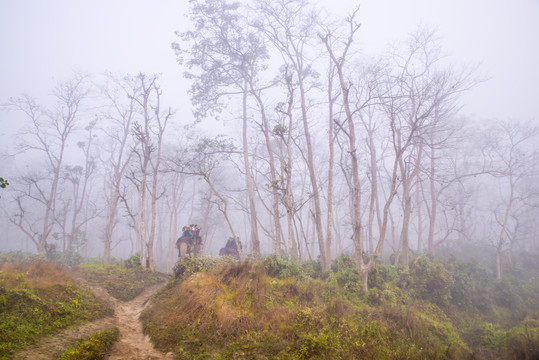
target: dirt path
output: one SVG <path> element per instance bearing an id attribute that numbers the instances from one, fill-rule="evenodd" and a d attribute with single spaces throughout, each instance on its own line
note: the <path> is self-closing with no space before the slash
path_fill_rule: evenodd
<path id="1" fill-rule="evenodd" d="M 101 319 L 92 322 L 75 328 L 69 328 L 51 337 L 44 338 L 35 345 L 16 353 L 13 359 L 43 360 L 56 359 L 62 353 L 66 346 L 73 343 L 79 338 L 88 336 L 96 331 L 116 326 L 120 332 L 120 340 L 115 343 L 109 354 L 104 359 L 115 360 L 123 359 L 144 360 L 174 359 L 172 353 L 164 354 L 154 349 L 149 339 L 142 334 L 142 327 L 138 318 L 145 306 L 148 299 L 162 284 L 148 288 L 136 298 L 128 302 L 122 302 L 112 297 L 102 288 L 94 286 L 90 286 L 98 296 L 109 303 L 114 309 L 114 316 Z"/>
<path id="2" fill-rule="evenodd" d="M 127 359 L 144 360 L 173 359 L 173 353 L 164 354 L 154 349 L 148 337 L 143 335 L 142 330 L 142 326 L 139 320 L 140 314 L 144 308 L 146 300 L 163 284 L 147 288 L 140 296 L 128 302 L 123 303 L 113 299 L 116 303 L 115 310 L 115 316 L 117 319 L 117 326 L 120 331 L 120 340 L 114 344 L 110 354 L 105 357 L 105 359 L 114 360 Z"/>

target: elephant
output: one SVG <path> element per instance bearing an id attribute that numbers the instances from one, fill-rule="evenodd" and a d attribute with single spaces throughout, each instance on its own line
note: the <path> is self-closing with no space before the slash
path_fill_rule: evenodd
<path id="1" fill-rule="evenodd" d="M 202 244 L 202 238 L 199 236 L 193 238 L 187 235 L 184 235 L 177 239 L 176 243 L 176 247 L 178 250 L 178 258 L 182 258 L 189 255 L 198 255 L 201 250 Z"/>
<path id="2" fill-rule="evenodd" d="M 233 238 L 229 238 L 226 243 L 225 247 L 220 249 L 219 254 L 221 256 L 230 256 L 234 258 L 239 261 L 240 259 L 240 253 L 237 248 L 235 242 Z M 242 245 L 240 241 L 238 239 L 239 248 L 242 249 Z"/>

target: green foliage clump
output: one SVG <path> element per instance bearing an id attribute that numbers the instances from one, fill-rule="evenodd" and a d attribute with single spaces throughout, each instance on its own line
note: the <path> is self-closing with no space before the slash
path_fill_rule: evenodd
<path id="1" fill-rule="evenodd" d="M 137 254 L 133 255 L 124 261 L 124 266 L 127 268 L 142 268 L 142 265 L 140 261 L 140 256 L 137 252 Z"/>
<path id="2" fill-rule="evenodd" d="M 333 262 L 331 267 L 332 271 L 329 277 L 329 281 L 335 282 L 348 296 L 354 297 L 358 297 L 363 294 L 362 283 L 362 279 L 356 267 L 355 259 L 349 255 L 341 254 Z"/>
<path id="3" fill-rule="evenodd" d="M 295 276 L 298 277 L 303 275 L 303 271 L 301 267 L 294 261 L 280 258 L 274 254 L 265 257 L 262 262 L 262 265 L 267 275 L 272 277 L 283 278 Z"/>
<path id="4" fill-rule="evenodd" d="M 449 304 L 450 288 L 452 280 L 449 274 L 441 263 L 433 261 L 425 256 L 420 256 L 414 260 L 407 271 L 402 272 L 399 281 L 401 287 L 406 290 L 410 291 L 412 296 L 418 299 L 429 301 L 439 306 L 446 306 Z"/>
<path id="5" fill-rule="evenodd" d="M 404 269 L 400 266 L 379 263 L 369 272 L 368 281 L 368 285 L 369 289 L 374 288 L 383 289 L 394 285 L 398 283 L 399 278 L 400 274 Z"/>
<path id="6" fill-rule="evenodd" d="M 167 277 L 161 274 L 144 269 L 140 266 L 136 267 L 127 267 L 122 264 L 108 264 L 108 265 L 93 263 L 83 263 L 72 270 L 82 276 L 92 284 L 100 285 L 104 288 L 114 297 L 122 301 L 128 301 L 133 299 L 140 294 L 143 290 L 149 286 L 163 282 Z"/>
<path id="7" fill-rule="evenodd" d="M 206 256 L 189 256 L 181 258 L 177 261 L 173 269 L 175 279 L 180 279 L 187 278 L 194 274 L 201 272 L 208 271 L 224 265 L 229 265 L 237 263 L 237 260 L 233 258 L 228 256 L 224 256 L 217 258 Z"/>
<path id="8" fill-rule="evenodd" d="M 507 334 L 504 346 L 504 351 L 506 359 L 539 359 L 539 320 L 535 319 L 526 319 L 517 326 L 508 331 Z"/>
<path id="9" fill-rule="evenodd" d="M 34 343 L 36 339 L 46 334 L 53 334 L 66 327 L 103 317 L 112 314 L 112 309 L 99 299 L 88 289 L 75 285 L 70 276 L 66 271 L 53 264 L 35 261 L 31 264 L 4 264 L 0 266 L 0 353 L 9 354 L 22 347 Z"/>
<path id="10" fill-rule="evenodd" d="M 309 277 L 311 278 L 326 279 L 329 274 L 327 272 L 323 272 L 321 262 L 316 260 L 309 260 L 307 261 L 306 261 L 301 264 L 301 268 L 304 274 Z"/>
<path id="11" fill-rule="evenodd" d="M 119 338 L 119 329 L 115 327 L 99 331 L 85 338 L 78 340 L 75 344 L 68 346 L 62 355 L 59 356 L 58 360 L 91 360 L 93 359 L 98 360 L 103 358 L 113 345 Z"/>

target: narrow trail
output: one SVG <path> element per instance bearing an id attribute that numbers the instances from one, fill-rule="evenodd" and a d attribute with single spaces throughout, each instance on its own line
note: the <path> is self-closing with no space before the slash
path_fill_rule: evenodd
<path id="1" fill-rule="evenodd" d="M 173 353 L 164 354 L 154 349 L 148 337 L 143 335 L 142 330 L 142 326 L 139 320 L 139 317 L 145 306 L 148 298 L 163 285 L 161 284 L 147 288 L 144 292 L 134 299 L 128 302 L 123 303 L 115 299 L 111 299 L 116 303 L 114 307 L 115 311 L 115 316 L 117 321 L 116 325 L 120 331 L 120 340 L 114 344 L 109 355 L 104 358 L 110 360 L 130 359 L 137 360 L 148 360 L 173 359 Z"/>
<path id="2" fill-rule="evenodd" d="M 173 353 L 164 354 L 154 349 L 148 337 L 143 335 L 139 316 L 147 304 L 147 299 L 164 284 L 159 284 L 148 288 L 133 300 L 126 302 L 122 302 L 109 295 L 105 289 L 97 286 L 89 286 L 95 294 L 110 304 L 114 311 L 114 316 L 101 319 L 73 328 L 67 329 L 51 337 L 46 337 L 42 339 L 35 345 L 17 352 L 13 358 L 17 360 L 45 360 L 56 359 L 62 353 L 66 346 L 73 343 L 79 338 L 88 336 L 95 332 L 106 328 L 117 327 L 120 332 L 120 339 L 114 345 L 105 359 L 112 360 L 126 359 L 139 360 L 148 360 L 173 359 Z"/>

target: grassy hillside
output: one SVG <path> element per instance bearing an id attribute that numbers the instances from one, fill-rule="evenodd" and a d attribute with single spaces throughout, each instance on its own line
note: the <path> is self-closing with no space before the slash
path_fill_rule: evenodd
<path id="1" fill-rule="evenodd" d="M 342 256 L 335 260 L 331 271 L 323 274 L 316 262 L 305 263 L 302 267 L 270 257 L 258 264 L 222 264 L 210 259 L 187 259 L 176 266 L 177 277 L 154 298 L 152 306 L 144 311 L 141 317 L 144 329 L 159 350 L 175 352 L 177 359 L 475 359 L 534 359 L 539 355 L 539 286 L 537 275 L 526 274 L 505 283 L 496 283 L 484 269 L 474 262 L 461 263 L 456 261 L 436 262 L 424 257 L 417 258 L 408 270 L 388 265 L 379 265 L 370 276 L 370 292 L 364 294 L 360 288 L 360 280 L 351 258 Z"/>
<path id="2" fill-rule="evenodd" d="M 6 358 L 15 350 L 34 343 L 41 336 L 53 334 L 64 328 L 112 314 L 112 309 L 105 303 L 94 295 L 90 290 L 75 283 L 67 271 L 54 264 L 38 261 L 34 261 L 30 263 L 21 263 L 17 264 L 7 263 L 0 264 L 0 358 Z"/>

